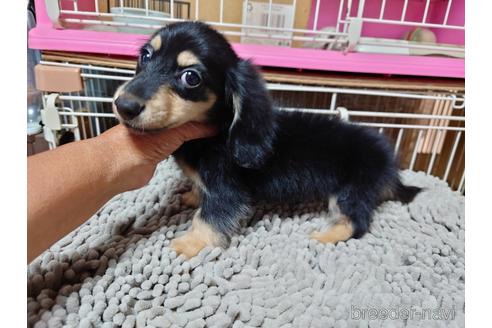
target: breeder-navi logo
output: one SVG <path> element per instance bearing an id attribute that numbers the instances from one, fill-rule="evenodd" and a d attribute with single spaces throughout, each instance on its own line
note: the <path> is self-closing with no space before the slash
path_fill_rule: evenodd
<path id="1" fill-rule="evenodd" d="M 351 308 L 351 319 L 356 320 L 441 320 L 446 321 L 455 319 L 455 308 L 446 309 L 442 308 L 435 308 L 431 309 L 416 307 L 402 307 L 398 306 L 390 308 L 370 307 L 365 307 L 365 308 L 352 305 Z"/>

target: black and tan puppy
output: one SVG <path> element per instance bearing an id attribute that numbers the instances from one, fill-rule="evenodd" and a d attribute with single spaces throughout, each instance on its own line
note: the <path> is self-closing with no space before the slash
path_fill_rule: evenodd
<path id="1" fill-rule="evenodd" d="M 312 233 L 311 237 L 323 243 L 332 243 L 360 237 L 368 230 L 373 210 L 382 200 L 389 199 L 410 202 L 421 189 L 402 185 L 390 145 L 384 138 L 371 130 L 322 115 L 281 112 L 273 108 L 262 79 L 249 62 L 239 59 L 223 36 L 203 23 L 186 22 L 170 25 L 156 32 L 142 48 L 135 77 L 120 87 L 115 95 L 114 108 L 118 117 L 127 127 L 142 132 L 174 127 L 189 121 L 210 122 L 219 126 L 221 132 L 215 137 L 187 142 L 173 155 L 187 176 L 194 182 L 193 191 L 183 195 L 183 201 L 200 207 L 194 216 L 191 229 L 183 236 L 172 241 L 172 248 L 190 258 L 206 246 L 226 246 L 232 235 L 237 231 L 239 219 L 249 214 L 250 205 L 257 201 L 289 203 L 318 200 L 329 200 L 331 210 L 338 222 L 326 231 Z"/>

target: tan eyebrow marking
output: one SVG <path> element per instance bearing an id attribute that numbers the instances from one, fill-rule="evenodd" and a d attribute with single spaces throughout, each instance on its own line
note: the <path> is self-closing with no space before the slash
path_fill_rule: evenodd
<path id="1" fill-rule="evenodd" d="M 184 67 L 194 65 L 200 63 L 200 61 L 192 52 L 188 51 L 183 51 L 178 55 L 177 60 L 178 65 Z"/>
<path id="2" fill-rule="evenodd" d="M 155 51 L 159 50 L 162 44 L 162 39 L 160 35 L 158 34 L 150 41 L 150 45 L 154 48 Z"/>

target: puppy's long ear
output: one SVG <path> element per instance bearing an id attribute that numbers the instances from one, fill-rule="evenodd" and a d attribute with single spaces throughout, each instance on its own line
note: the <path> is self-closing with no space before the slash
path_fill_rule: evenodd
<path id="1" fill-rule="evenodd" d="M 229 146 L 235 162 L 240 166 L 246 168 L 261 168 L 273 152 L 273 143 L 275 138 L 276 128 L 275 114 L 273 110 L 269 96 L 263 81 L 256 69 L 247 61 L 240 60 L 236 66 L 227 73 L 226 88 L 226 97 L 228 104 L 232 107 L 234 115 L 232 123 L 229 129 Z"/>

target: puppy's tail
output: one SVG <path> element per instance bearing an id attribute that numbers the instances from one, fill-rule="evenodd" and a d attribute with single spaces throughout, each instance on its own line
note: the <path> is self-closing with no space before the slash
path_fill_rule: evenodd
<path id="1" fill-rule="evenodd" d="M 414 186 L 407 186 L 403 184 L 400 182 L 398 182 L 395 192 L 396 200 L 398 200 L 406 204 L 412 202 L 416 196 L 416 195 L 422 191 L 422 188 Z"/>
<path id="2" fill-rule="evenodd" d="M 409 186 L 405 185 L 400 181 L 398 181 L 395 187 L 391 190 L 387 190 L 382 196 L 381 202 L 386 201 L 392 200 L 396 201 L 400 201 L 405 204 L 412 202 L 416 195 L 422 191 L 423 189 L 419 187 L 413 186 Z"/>

